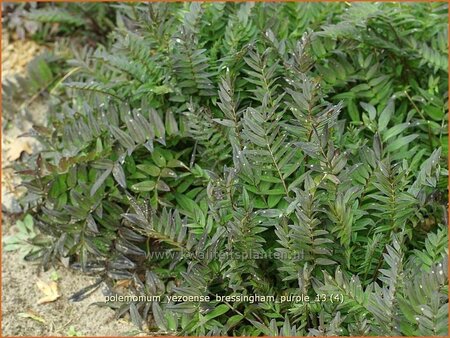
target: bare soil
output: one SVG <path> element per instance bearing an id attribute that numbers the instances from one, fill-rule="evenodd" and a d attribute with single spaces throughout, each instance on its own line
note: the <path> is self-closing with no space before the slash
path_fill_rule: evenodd
<path id="1" fill-rule="evenodd" d="M 97 336 L 107 336 L 128 335 L 132 333 L 137 333 L 134 326 L 125 320 L 115 320 L 114 311 L 108 308 L 90 305 L 94 302 L 101 302 L 105 300 L 100 288 L 88 298 L 78 302 L 69 302 L 69 297 L 82 288 L 94 283 L 95 278 L 91 278 L 60 266 L 55 269 L 40 273 L 37 265 L 23 260 L 19 252 L 2 252 L 2 336 L 68 336 L 71 325 L 80 335 Z M 56 301 L 45 304 L 36 304 L 43 294 L 37 287 L 36 283 L 39 279 L 45 283 L 51 282 L 55 272 L 58 277 L 57 282 L 60 296 Z M 3 225 L 4 232 L 11 232 L 14 228 L 10 226 L 7 221 Z M 30 318 L 23 317 L 19 314 L 33 315 L 45 322 Z"/>

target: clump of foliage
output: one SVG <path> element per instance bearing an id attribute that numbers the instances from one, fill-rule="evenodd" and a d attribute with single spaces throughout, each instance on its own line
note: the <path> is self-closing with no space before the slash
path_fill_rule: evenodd
<path id="1" fill-rule="evenodd" d="M 93 3 L 86 4 L 57 2 L 44 3 L 28 2 L 22 3 L 2 2 L 2 15 L 3 27 L 20 39 L 31 38 L 40 41 L 44 41 L 48 42 L 53 41 L 58 37 L 78 34 L 81 35 L 89 35 L 88 40 L 102 40 L 114 26 L 113 22 L 115 15 L 114 7 L 107 4 Z"/>
<path id="2" fill-rule="evenodd" d="M 69 257 L 73 268 L 99 276 L 99 282 L 73 296 L 76 301 L 103 283 L 111 296 L 127 280 L 127 294 L 139 296 L 211 296 L 210 302 L 108 302 L 100 305 L 116 308 L 118 317 L 128 313 L 136 326 L 159 334 L 214 335 L 446 335 L 448 310 L 446 189 L 448 80 L 447 49 L 447 5 L 443 3 L 314 3 L 195 3 L 118 4 L 116 28 L 105 43 L 68 61 L 79 70 L 68 79 L 53 106 L 54 118 L 49 127 L 34 131 L 47 147 L 21 170 L 28 192 L 24 202 L 40 230 L 55 240 L 27 258 L 41 258 L 45 267 L 61 257 Z M 312 302 L 219 302 L 214 295 L 265 296 L 308 295 Z"/>
<path id="3" fill-rule="evenodd" d="M 18 220 L 15 224 L 15 228 L 16 230 L 14 234 L 6 236 L 3 239 L 4 247 L 2 248 L 6 251 L 13 251 L 20 250 L 23 255 L 24 256 L 32 254 L 40 249 L 42 245 L 49 244 L 49 241 L 41 234 L 37 233 L 35 228 L 33 219 L 31 215 L 26 215 L 23 220 Z"/>
<path id="4" fill-rule="evenodd" d="M 26 116 L 31 105 L 36 100 L 50 101 L 59 96 L 58 88 L 63 81 L 78 70 L 66 63 L 74 54 L 78 56 L 95 46 L 97 42 L 106 40 L 109 32 L 113 29 L 116 12 L 112 5 L 96 3 L 85 4 L 69 3 L 28 3 L 2 3 L 2 19 L 3 27 L 7 33 L 6 38 L 11 41 L 17 39 L 28 39 L 36 41 L 39 45 L 47 47 L 28 64 L 26 72 L 2 78 L 2 87 L 3 93 L 2 110 L 7 121 L 18 114 Z M 56 94 L 53 98 L 50 94 Z"/>
<path id="5" fill-rule="evenodd" d="M 5 114 L 6 119 L 11 119 L 16 114 L 24 112 L 36 98 L 41 97 L 46 98 L 53 87 L 58 83 L 58 79 L 54 75 L 61 70 L 61 61 L 54 55 L 45 52 L 33 58 L 28 65 L 24 75 L 18 74 L 5 78 L 2 82 L 2 90 L 4 94 L 4 98 L 2 101 L 2 110 Z"/>
<path id="6" fill-rule="evenodd" d="M 28 20 L 27 17 L 31 10 L 35 9 L 37 7 L 37 3 L 20 3 L 2 2 L 2 22 L 3 28 L 16 35 L 18 39 L 23 39 L 29 34 L 35 34 L 39 29 L 38 23 L 32 20 Z"/>

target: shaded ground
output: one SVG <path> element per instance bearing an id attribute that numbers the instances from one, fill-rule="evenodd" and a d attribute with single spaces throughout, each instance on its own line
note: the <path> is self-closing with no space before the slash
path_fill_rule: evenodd
<path id="1" fill-rule="evenodd" d="M 108 336 L 127 335 L 136 333 L 134 326 L 126 320 L 114 320 L 114 312 L 110 309 L 90 305 L 91 303 L 105 300 L 100 289 L 83 301 L 75 303 L 69 302 L 68 298 L 78 290 L 93 283 L 94 279 L 62 267 L 38 274 L 36 265 L 24 261 L 20 253 L 16 252 L 2 252 L 2 336 L 45 336 L 92 335 Z M 18 180 L 12 169 L 7 167 L 20 151 L 32 152 L 35 146 L 33 139 L 18 139 L 18 135 L 22 134 L 32 125 L 32 121 L 25 121 L 19 116 L 13 116 L 8 124 L 2 124 L 2 211 L 18 210 L 15 200 L 21 193 L 16 187 Z M 23 73 L 28 62 L 35 56 L 42 51 L 41 47 L 30 41 L 16 41 L 8 44 L 6 38 L 2 35 L 2 77 L 18 73 Z M 52 302 L 38 305 L 37 302 L 43 295 L 36 284 L 39 280 L 45 283 L 50 283 L 53 277 L 56 281 L 60 297 Z M 11 220 L 4 212 L 2 220 L 2 236 L 13 234 L 16 230 L 11 224 Z M 35 114 L 36 119 L 41 119 L 45 112 L 45 104 L 39 102 L 30 110 Z"/>

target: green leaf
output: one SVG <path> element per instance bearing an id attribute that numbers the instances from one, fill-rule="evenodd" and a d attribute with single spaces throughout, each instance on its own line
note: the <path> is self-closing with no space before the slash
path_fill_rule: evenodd
<path id="1" fill-rule="evenodd" d="M 387 126 L 389 122 L 394 111 L 394 101 L 390 99 L 387 105 L 383 111 L 381 112 L 378 123 L 378 128 L 379 132 L 382 132 Z"/>
<path id="2" fill-rule="evenodd" d="M 408 145 L 420 135 L 417 134 L 411 134 L 397 139 L 386 147 L 386 151 L 389 152 L 393 152 L 397 150 L 406 145 Z"/>
<path id="3" fill-rule="evenodd" d="M 239 315 L 234 315 L 229 318 L 226 323 L 226 326 L 228 330 L 234 327 L 235 326 L 244 319 L 244 316 L 237 314 Z"/>
<path id="4" fill-rule="evenodd" d="M 90 196 L 93 196 L 97 191 L 103 184 L 107 178 L 108 178 L 112 171 L 112 167 L 111 169 L 106 170 L 100 175 L 92 186 L 90 192 Z"/>
<path id="5" fill-rule="evenodd" d="M 316 264 L 321 265 L 331 265 L 336 264 L 338 263 L 330 259 L 324 258 L 317 258 L 315 261 Z"/>
<path id="6" fill-rule="evenodd" d="M 387 141 L 391 138 L 401 133 L 408 128 L 411 124 L 412 123 L 406 122 L 404 123 L 398 124 L 384 131 L 383 135 L 383 139 L 385 143 Z"/>
<path id="7" fill-rule="evenodd" d="M 170 187 L 162 180 L 158 180 L 157 185 L 157 190 L 162 191 L 166 191 L 164 192 L 170 191 Z"/>
<path id="8" fill-rule="evenodd" d="M 173 92 L 172 88 L 169 87 L 164 85 L 160 85 L 162 86 L 155 86 L 151 88 L 151 91 L 157 95 L 161 95 L 166 94 Z"/>
<path id="9" fill-rule="evenodd" d="M 214 120 L 213 118 L 213 121 L 224 126 L 229 127 L 234 127 L 235 125 L 233 121 L 232 120 L 224 119 L 215 118 Z"/>
<path id="10" fill-rule="evenodd" d="M 369 116 L 370 120 L 375 120 L 376 116 L 376 111 L 374 106 L 370 104 L 364 102 L 360 102 L 361 107 L 367 112 L 369 113 Z"/>
<path id="11" fill-rule="evenodd" d="M 164 314 L 160 306 L 157 302 L 153 302 L 152 305 L 152 311 L 155 322 L 160 329 L 164 331 L 167 331 L 167 323 L 164 317 Z"/>
<path id="12" fill-rule="evenodd" d="M 160 168 L 154 165 L 150 164 L 140 164 L 135 166 L 137 167 L 137 168 L 147 174 L 151 176 L 155 177 L 159 176 L 160 172 Z"/>
<path id="13" fill-rule="evenodd" d="M 348 100 L 347 107 L 348 111 L 352 121 L 356 122 L 360 121 L 360 116 L 357 105 L 356 106 L 355 100 Z"/>
<path id="14" fill-rule="evenodd" d="M 124 171 L 122 167 L 119 163 L 115 163 L 113 168 L 112 171 L 113 176 L 118 184 L 123 188 L 126 188 L 127 186 L 126 179 Z"/>
<path id="15" fill-rule="evenodd" d="M 24 217 L 23 222 L 25 226 L 29 231 L 33 231 L 34 229 L 34 224 L 33 217 L 29 214 L 28 214 Z"/>
<path id="16" fill-rule="evenodd" d="M 221 304 L 215 308 L 210 312 L 207 314 L 206 314 L 204 318 L 206 322 L 211 320 L 211 319 L 215 318 L 224 314 L 230 310 L 229 306 L 225 304 Z"/>
<path id="17" fill-rule="evenodd" d="M 184 163 L 179 160 L 175 159 L 172 159 L 167 161 L 167 167 L 172 168 L 178 168 L 182 167 L 183 168 L 188 169 L 188 168 Z"/>
<path id="18" fill-rule="evenodd" d="M 157 137 L 164 138 L 165 136 L 165 128 L 161 118 L 157 112 L 153 109 L 151 109 L 149 113 L 150 121 L 152 126 L 153 124 L 154 128 L 155 134 Z"/>
<path id="19" fill-rule="evenodd" d="M 166 160 L 162 154 L 158 149 L 155 149 L 152 154 L 151 157 L 154 163 L 160 168 L 164 168 L 166 165 Z"/>
<path id="20" fill-rule="evenodd" d="M 177 174 L 172 170 L 168 168 L 163 168 L 161 171 L 161 177 L 172 178 L 176 178 L 177 176 Z"/>
<path id="21" fill-rule="evenodd" d="M 154 181 L 147 180 L 149 181 L 145 181 L 137 183 L 131 186 L 132 189 L 139 192 L 145 192 L 154 190 L 156 185 Z"/>
<path id="22" fill-rule="evenodd" d="M 437 107 L 430 105 L 429 105 L 424 108 L 424 109 L 428 116 L 430 116 L 433 120 L 438 121 L 442 121 L 442 120 L 444 117 L 445 113 L 444 109 L 441 108 L 443 107 Z"/>
<path id="23" fill-rule="evenodd" d="M 135 148 L 135 144 L 133 140 L 130 135 L 129 135 L 115 126 L 110 126 L 111 132 L 114 137 L 119 141 L 119 143 L 129 151 Z"/>
<path id="24" fill-rule="evenodd" d="M 179 131 L 178 125 L 173 113 L 169 110 L 166 114 L 165 127 L 168 135 L 174 135 L 178 133 Z"/>

